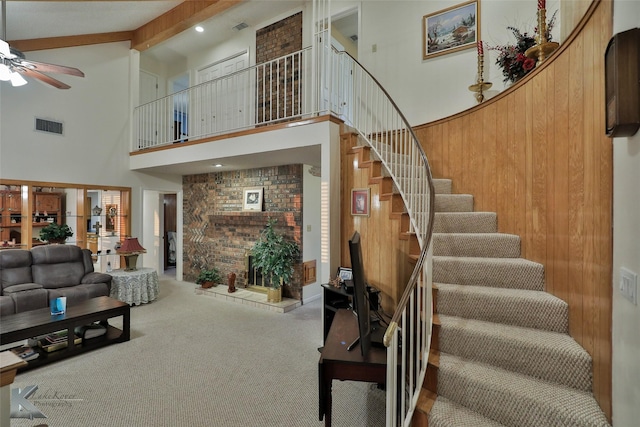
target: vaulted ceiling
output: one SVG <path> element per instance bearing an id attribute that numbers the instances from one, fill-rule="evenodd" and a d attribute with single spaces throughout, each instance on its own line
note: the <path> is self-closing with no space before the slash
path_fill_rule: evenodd
<path id="1" fill-rule="evenodd" d="M 119 41 L 131 41 L 131 48 L 147 52 L 160 60 L 171 60 L 216 44 L 232 36 L 234 26 L 242 22 L 252 25 L 256 25 L 304 3 L 304 0 L 228 0 L 206 1 L 155 1 L 151 0 L 135 1 L 78 1 L 74 0 L 60 1 L 41 0 L 37 1 L 6 1 L 6 28 L 2 29 L 11 46 L 24 52 Z M 205 30 L 202 34 L 190 30 L 197 25 L 203 26 Z"/>

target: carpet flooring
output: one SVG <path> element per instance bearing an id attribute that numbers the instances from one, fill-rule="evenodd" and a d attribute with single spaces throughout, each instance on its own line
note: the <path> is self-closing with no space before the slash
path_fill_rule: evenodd
<path id="1" fill-rule="evenodd" d="M 227 301 L 196 295 L 195 285 L 161 276 L 158 300 L 131 309 L 131 340 L 18 374 L 12 389 L 37 384 L 38 390 L 28 399 L 46 415 L 46 419 L 12 419 L 11 427 L 46 425 L 51 427 L 200 426 L 322 426 L 318 416 L 318 347 L 322 344 L 321 301 L 314 301 L 287 313 L 276 313 Z M 333 426 L 384 426 L 385 394 L 373 384 L 335 381 L 333 388 Z M 118 328 L 121 319 L 114 319 L 110 323 Z"/>

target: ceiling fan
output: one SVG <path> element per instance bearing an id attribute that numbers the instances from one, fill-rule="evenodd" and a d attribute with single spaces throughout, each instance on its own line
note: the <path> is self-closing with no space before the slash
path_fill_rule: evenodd
<path id="1" fill-rule="evenodd" d="M 43 73 L 56 73 L 84 77 L 84 73 L 76 68 L 34 61 L 27 60 L 24 54 L 18 50 L 10 47 L 6 41 L 6 5 L 5 0 L 2 0 L 2 14 L 3 36 L 0 40 L 0 81 L 11 81 L 13 86 L 22 86 L 28 82 L 22 75 L 34 78 L 60 89 L 67 89 L 71 86 Z"/>

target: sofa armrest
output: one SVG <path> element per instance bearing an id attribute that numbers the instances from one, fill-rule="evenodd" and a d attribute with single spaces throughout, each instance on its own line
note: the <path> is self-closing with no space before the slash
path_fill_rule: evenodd
<path id="1" fill-rule="evenodd" d="M 108 274 L 104 273 L 96 272 L 92 272 L 85 275 L 81 280 L 81 284 L 89 284 L 106 283 L 110 293 L 111 289 L 112 276 Z"/>
<path id="2" fill-rule="evenodd" d="M 84 276 L 81 281 L 81 284 L 86 284 L 107 283 L 111 283 L 112 277 L 111 275 L 104 273 L 96 272 L 92 272 L 85 275 Z"/>
<path id="3" fill-rule="evenodd" d="M 29 290 L 38 289 L 42 289 L 43 287 L 42 285 L 34 283 L 22 283 L 24 284 L 20 284 L 9 286 L 3 289 L 3 295 L 10 295 L 10 294 Z"/>

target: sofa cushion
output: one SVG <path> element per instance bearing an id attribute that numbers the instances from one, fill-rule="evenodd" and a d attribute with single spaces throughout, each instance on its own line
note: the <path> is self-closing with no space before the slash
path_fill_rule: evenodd
<path id="1" fill-rule="evenodd" d="M 59 297 L 67 297 L 67 305 L 70 306 L 89 299 L 101 296 L 109 296 L 109 286 L 105 283 L 101 283 L 97 284 L 82 284 L 77 286 L 56 288 L 48 290 L 48 298 L 53 299 Z"/>
<path id="2" fill-rule="evenodd" d="M 82 251 L 80 247 L 72 245 L 43 245 L 31 249 L 32 257 L 32 268 L 33 282 L 41 284 L 46 288 L 56 288 L 72 286 L 80 284 L 85 272 Z"/>
<path id="3" fill-rule="evenodd" d="M 15 292 L 8 295 L 13 299 L 15 308 L 17 313 L 38 309 L 45 308 L 49 306 L 48 294 L 46 289 L 41 288 L 39 289 L 31 289 L 20 292 Z"/>
<path id="4" fill-rule="evenodd" d="M 13 299 L 9 296 L 0 296 L 0 316 L 4 316 L 16 313 L 14 304 Z"/>
<path id="5" fill-rule="evenodd" d="M 32 260 L 32 256 L 30 250 L 18 249 L 8 249 L 0 251 L 0 285 L 3 291 L 7 287 L 18 284 L 34 282 L 32 276 L 31 266 Z"/>
<path id="6" fill-rule="evenodd" d="M 34 283 L 22 283 L 24 284 L 20 284 L 11 286 L 5 288 L 3 292 L 4 295 L 9 295 L 13 293 L 20 292 L 28 290 L 37 289 L 42 289 L 43 287 L 42 285 Z"/>

